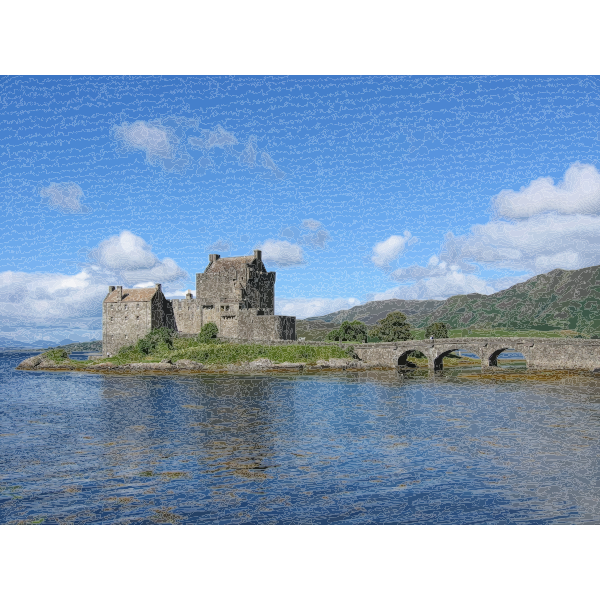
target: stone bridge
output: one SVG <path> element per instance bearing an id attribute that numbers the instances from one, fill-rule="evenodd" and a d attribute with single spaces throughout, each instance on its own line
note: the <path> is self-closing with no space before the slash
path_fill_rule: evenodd
<path id="1" fill-rule="evenodd" d="M 396 342 L 359 344 L 354 346 L 356 354 L 364 361 L 384 363 L 389 366 L 407 366 L 407 356 L 411 351 L 418 350 L 427 356 L 429 370 L 439 370 L 443 369 L 443 358 L 455 350 L 466 350 L 475 354 L 481 359 L 482 369 L 497 366 L 497 358 L 502 351 L 511 349 L 521 353 L 525 360 L 528 368 L 545 369 L 585 369 L 592 370 L 600 367 L 600 340 L 557 338 L 443 338 L 432 340 L 415 340 Z"/>

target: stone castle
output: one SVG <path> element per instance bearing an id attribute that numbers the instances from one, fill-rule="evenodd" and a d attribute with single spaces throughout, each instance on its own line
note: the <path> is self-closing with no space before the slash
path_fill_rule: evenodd
<path id="1" fill-rule="evenodd" d="M 105 356 L 114 355 L 121 347 L 134 344 L 154 328 L 167 327 L 183 335 L 197 335 L 204 324 L 211 322 L 218 326 L 218 337 L 245 340 L 295 340 L 295 317 L 274 315 L 274 291 L 276 272 L 267 272 L 262 260 L 262 252 L 256 249 L 253 256 L 221 258 L 218 254 L 209 254 L 209 263 L 204 272 L 196 274 L 196 297 L 189 291 L 183 300 L 169 300 L 165 297 L 159 283 L 153 288 L 125 289 L 121 286 L 109 286 L 109 292 L 103 302 L 103 352 Z"/>

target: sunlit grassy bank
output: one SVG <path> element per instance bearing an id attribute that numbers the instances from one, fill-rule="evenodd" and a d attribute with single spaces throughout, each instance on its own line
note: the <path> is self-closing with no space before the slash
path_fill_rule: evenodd
<path id="1" fill-rule="evenodd" d="M 226 342 L 199 343 L 192 339 L 174 339 L 172 350 L 165 346 L 159 347 L 150 354 L 145 354 L 134 348 L 121 352 L 115 357 L 102 360 L 119 364 L 125 364 L 135 362 L 159 362 L 164 359 L 169 359 L 173 362 L 183 359 L 187 359 L 207 364 L 221 365 L 248 362 L 261 358 L 267 358 L 276 363 L 287 362 L 305 362 L 311 365 L 320 359 L 339 358 L 348 358 L 352 356 L 352 349 L 342 349 L 337 346 L 306 346 L 302 345 L 268 346 L 257 344 L 242 344 Z"/>

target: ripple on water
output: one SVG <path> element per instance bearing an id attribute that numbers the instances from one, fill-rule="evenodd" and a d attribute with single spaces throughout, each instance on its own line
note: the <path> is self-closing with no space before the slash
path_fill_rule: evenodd
<path id="1" fill-rule="evenodd" d="M 505 371 L 483 374 L 459 369 L 434 376 L 423 372 L 401 375 L 395 372 L 341 373 L 323 375 L 150 377 L 14 371 L 14 367 L 28 354 L 0 353 L 0 466 L 0 522 L 36 524 L 77 523 L 167 524 L 200 523 L 505 523 L 597 522 L 600 421 L 598 380 L 588 373 Z"/>

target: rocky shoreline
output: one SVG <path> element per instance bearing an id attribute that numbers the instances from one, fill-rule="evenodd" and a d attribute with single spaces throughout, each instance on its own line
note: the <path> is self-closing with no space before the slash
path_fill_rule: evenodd
<path id="1" fill-rule="evenodd" d="M 38 355 L 22 361 L 16 368 L 20 370 L 102 373 L 129 374 L 133 373 L 164 374 L 181 374 L 223 372 L 229 373 L 260 372 L 305 371 L 314 372 L 334 370 L 369 370 L 394 369 L 388 365 L 376 362 L 364 362 L 359 360 L 332 358 L 328 360 L 318 360 L 316 364 L 300 363 L 277 363 L 265 358 L 246 363 L 222 365 L 204 364 L 190 360 L 179 360 L 174 363 L 167 359 L 161 362 L 135 363 L 120 365 L 108 362 L 77 366 L 71 362 L 65 363 L 52 360 L 42 355 Z"/>

